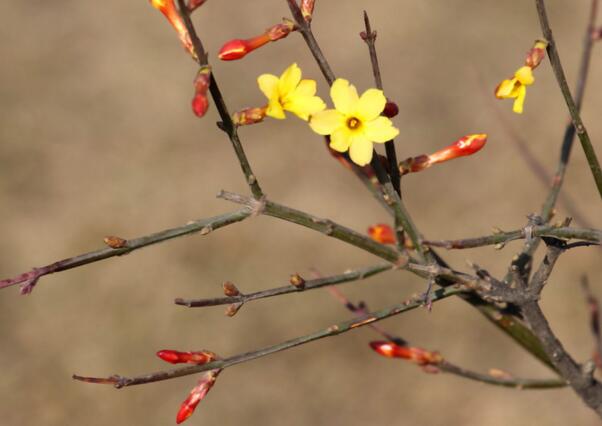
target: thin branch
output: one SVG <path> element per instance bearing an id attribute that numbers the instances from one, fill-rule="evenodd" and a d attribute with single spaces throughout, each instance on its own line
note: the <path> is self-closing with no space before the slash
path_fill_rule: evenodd
<path id="1" fill-rule="evenodd" d="M 198 233 L 202 235 L 206 235 L 215 230 L 228 225 L 239 222 L 249 217 L 253 213 L 247 207 L 232 212 L 209 218 L 194 221 L 182 226 L 125 241 L 122 247 L 114 248 L 108 247 L 61 260 L 42 267 L 34 268 L 13 278 L 0 280 L 0 289 L 18 284 L 22 286 L 21 292 L 25 294 L 30 293 L 38 281 L 42 276 L 78 267 L 113 257 L 124 255 L 147 246 L 183 236 Z"/>
<path id="2" fill-rule="evenodd" d="M 570 113 L 573 125 L 581 143 L 596 185 L 601 198 L 602 198 L 602 171 L 587 131 L 581 119 L 579 109 L 580 105 L 575 102 L 571 94 L 560 59 L 546 12 L 544 0 L 535 0 L 538 14 L 542 31 L 545 38 L 548 42 L 547 51 L 551 65 L 564 98 Z M 591 41 L 591 31 L 589 38 Z"/>
<path id="3" fill-rule="evenodd" d="M 219 114 L 222 121 L 218 123 L 218 127 L 225 132 L 228 136 L 251 191 L 255 198 L 258 199 L 262 197 L 263 193 L 255 175 L 252 170 L 237 133 L 237 128 L 233 122 L 212 70 L 211 72 L 209 89 Z M 187 8 L 184 0 L 178 0 L 178 6 L 180 14 L 191 39 L 198 63 L 202 67 L 209 66 L 207 54 L 192 22 L 190 17 L 191 11 Z"/>
<path id="4" fill-rule="evenodd" d="M 336 275 L 306 281 L 303 287 L 297 287 L 290 284 L 284 286 L 236 296 L 205 299 L 195 299 L 187 300 L 180 298 L 174 300 L 176 304 L 189 307 L 196 307 L 215 306 L 219 305 L 245 303 L 255 300 L 292 293 L 297 293 L 320 288 L 364 279 L 386 271 L 392 270 L 395 266 L 391 264 L 381 264 Z"/>
<path id="5" fill-rule="evenodd" d="M 590 313 L 590 328 L 595 344 L 595 352 L 594 357 L 599 369 L 600 367 L 600 360 L 602 356 L 602 337 L 600 323 L 600 309 L 598 299 L 593 293 L 589 285 L 587 276 L 583 275 L 581 282 L 582 288 L 585 295 Z"/>
<path id="6" fill-rule="evenodd" d="M 366 11 L 364 11 L 365 32 L 362 36 L 368 47 L 372 69 L 377 89 L 383 90 L 383 85 L 375 44 L 377 35 L 376 31 L 372 31 L 368 15 Z M 401 198 L 401 191 L 400 186 L 401 176 L 399 170 L 394 139 L 385 143 L 385 148 L 388 165 L 388 172 L 394 188 Z"/>
<path id="7" fill-rule="evenodd" d="M 422 305 L 422 299 L 412 299 L 368 314 L 361 317 L 343 321 L 321 330 L 271 346 L 227 358 L 202 365 L 193 365 L 165 371 L 156 372 L 134 377 L 112 376 L 104 379 L 100 378 L 92 378 L 74 375 L 74 379 L 88 382 L 108 384 L 112 384 L 117 388 L 132 386 L 177 378 L 215 369 L 223 369 L 238 364 L 246 362 L 289 349 L 327 337 L 338 335 L 417 308 Z M 437 302 L 451 296 L 461 294 L 464 290 L 452 288 L 437 289 L 433 294 L 433 302 Z"/>
<path id="8" fill-rule="evenodd" d="M 586 242 L 599 245 L 602 241 L 602 230 L 594 229 L 549 226 L 535 226 L 531 228 L 531 234 L 527 236 L 527 231 L 523 229 L 506 232 L 500 232 L 492 235 L 480 237 L 454 240 L 424 240 L 423 244 L 427 246 L 438 247 L 442 247 L 448 249 L 464 249 L 480 247 L 491 245 L 502 245 L 514 240 L 538 237 L 553 237 L 567 239 L 580 239 Z"/>

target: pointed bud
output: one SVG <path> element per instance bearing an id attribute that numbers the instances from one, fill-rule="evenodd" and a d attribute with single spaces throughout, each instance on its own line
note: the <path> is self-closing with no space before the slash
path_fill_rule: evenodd
<path id="1" fill-rule="evenodd" d="M 290 275 L 290 281 L 289 279 L 290 284 L 300 289 L 304 289 L 306 281 L 297 273 Z"/>
<path id="2" fill-rule="evenodd" d="M 128 241 L 120 237 L 114 236 L 105 236 L 103 240 L 108 247 L 115 249 L 122 248 L 126 246 Z"/>
<path id="3" fill-rule="evenodd" d="M 218 359 L 218 356 L 214 353 L 210 351 L 205 350 L 201 351 L 190 352 L 184 352 L 173 350 L 160 350 L 155 354 L 160 358 L 165 361 L 173 364 L 186 363 L 200 365 L 208 363 Z"/>
<path id="4" fill-rule="evenodd" d="M 546 50 L 548 43 L 543 40 L 536 40 L 533 46 L 527 53 L 525 61 L 525 65 L 533 69 L 537 67 L 545 57 Z"/>
<path id="5" fill-rule="evenodd" d="M 189 0 L 187 6 L 189 12 L 192 12 L 204 4 L 206 0 Z"/>
<path id="6" fill-rule="evenodd" d="M 429 365 L 436 365 L 443 361 L 443 357 L 437 352 L 432 352 L 416 347 L 398 345 L 392 342 L 380 341 L 374 341 L 369 343 L 372 349 L 381 355 L 390 358 L 400 358 L 408 360 L 422 366 Z"/>
<path id="7" fill-rule="evenodd" d="M 250 125 L 262 122 L 266 115 L 267 107 L 256 107 L 252 108 L 246 108 L 233 114 L 232 119 L 235 125 L 239 126 Z"/>
<path id="8" fill-rule="evenodd" d="M 173 0 L 149 0 L 152 6 L 160 11 L 165 16 L 176 31 L 183 45 L 194 58 L 197 58 L 190 36 Z"/>
<path id="9" fill-rule="evenodd" d="M 282 23 L 273 26 L 269 28 L 261 35 L 247 39 L 237 39 L 231 40 L 223 45 L 218 54 L 219 59 L 227 61 L 241 59 L 249 53 L 258 48 L 270 42 L 284 38 L 294 30 L 294 22 L 284 18 Z"/>
<path id="10" fill-rule="evenodd" d="M 301 0 L 301 4 L 300 8 L 303 16 L 306 22 L 311 22 L 315 3 L 315 0 Z"/>
<path id="11" fill-rule="evenodd" d="M 209 105 L 209 101 L 207 96 L 211 77 L 211 68 L 208 66 L 202 66 L 199 70 L 193 82 L 194 92 L 194 96 L 192 100 L 192 109 L 195 115 L 200 118 L 204 116 L 208 109 Z"/>
<path id="12" fill-rule="evenodd" d="M 237 313 L 243 305 L 243 302 L 239 302 L 237 303 L 233 303 L 227 306 L 225 311 L 225 315 L 231 317 L 232 317 L 237 314 Z"/>
<path id="13" fill-rule="evenodd" d="M 396 239 L 395 234 L 393 230 L 389 225 L 385 224 L 377 224 L 369 227 L 368 232 L 369 236 L 374 240 L 382 244 L 396 244 Z"/>
<path id="14" fill-rule="evenodd" d="M 224 294 L 229 297 L 233 297 L 238 296 L 240 295 L 240 291 L 238 289 L 232 282 L 227 281 L 223 283 L 223 286 Z"/>
<path id="15" fill-rule="evenodd" d="M 382 115 L 388 118 L 392 118 L 398 115 L 399 111 L 399 109 L 396 103 L 391 101 L 387 101 L 383 110 Z"/>
<path id="16" fill-rule="evenodd" d="M 193 414 L 197 406 L 213 386 L 221 370 L 222 369 L 216 369 L 204 373 L 196 386 L 190 391 L 189 395 L 181 405 L 176 417 L 176 423 L 179 424 L 185 421 Z"/>

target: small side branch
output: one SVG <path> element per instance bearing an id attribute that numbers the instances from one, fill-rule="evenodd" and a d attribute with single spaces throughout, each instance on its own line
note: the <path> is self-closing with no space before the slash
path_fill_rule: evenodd
<path id="1" fill-rule="evenodd" d="M 165 230 L 145 236 L 125 241 L 124 246 L 117 248 L 106 248 L 64 259 L 42 267 L 34 268 L 13 278 L 0 280 L 0 289 L 12 286 L 21 283 L 21 293 L 29 294 L 42 276 L 78 267 L 113 257 L 124 255 L 147 246 L 183 236 L 198 233 L 206 235 L 215 230 L 228 225 L 239 222 L 249 217 L 253 213 L 247 207 L 239 210 L 213 217 L 194 221 L 182 226 Z"/>
<path id="2" fill-rule="evenodd" d="M 340 322 L 324 329 L 277 344 L 253 351 L 234 356 L 202 365 L 195 365 L 164 371 L 155 372 L 134 377 L 127 377 L 116 375 L 105 378 L 96 378 L 73 375 L 74 379 L 90 383 L 111 384 L 118 388 L 155 382 L 177 378 L 215 369 L 222 369 L 289 349 L 324 338 L 339 335 L 393 316 L 416 309 L 422 305 L 423 301 L 419 298 L 396 304 L 384 309 L 372 312 L 357 318 Z M 431 301 L 434 303 L 454 295 L 460 294 L 465 290 L 449 288 L 434 290 Z"/>

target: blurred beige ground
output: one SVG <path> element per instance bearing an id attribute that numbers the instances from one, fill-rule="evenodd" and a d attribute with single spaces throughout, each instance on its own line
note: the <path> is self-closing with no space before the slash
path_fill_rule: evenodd
<path id="1" fill-rule="evenodd" d="M 145 1 L 56 1 L 0 2 L 0 228 L 2 235 L 0 274 L 3 278 L 65 257 L 100 248 L 105 234 L 134 237 L 236 208 L 214 197 L 220 189 L 247 191 L 228 141 L 215 127 L 215 108 L 201 121 L 190 113 L 191 83 L 196 69 L 162 16 Z M 167 367 L 153 355 L 159 348 L 210 349 L 227 356 L 310 332 L 350 316 L 324 290 L 252 303 L 232 319 L 224 317 L 222 308 L 190 310 L 173 305 L 172 298 L 219 296 L 222 280 L 232 280 L 245 292 L 284 284 L 292 271 L 306 274 L 312 266 L 327 274 L 379 262 L 373 257 L 308 230 L 260 216 L 203 237 L 189 237 L 42 279 L 31 297 L 19 297 L 16 287 L 0 291 L 0 422 L 4 425 L 173 425 L 177 408 L 195 382 L 193 377 L 121 390 L 73 382 L 70 375 L 138 374 Z M 524 115 L 511 114 L 511 101 L 496 101 L 491 94 L 496 84 L 513 72 L 540 31 L 532 1 L 318 0 L 314 29 L 336 74 L 352 80 L 361 91 L 372 85 L 366 48 L 360 38 L 362 10 L 367 7 L 376 30 L 386 94 L 400 106 L 398 156 L 403 158 L 435 150 L 468 133 L 488 132 L 490 144 L 476 157 L 446 164 L 404 180 L 404 199 L 427 238 L 458 238 L 488 234 L 494 225 L 506 230 L 524 226 L 526 213 L 538 211 L 547 191 L 521 158 L 494 112 L 498 106 L 550 172 L 554 169 L 567 114 L 547 61 L 536 72 L 536 84 L 529 88 Z M 491 387 L 452 376 L 423 374 L 416 366 L 377 357 L 366 344 L 375 335 L 364 329 L 227 369 L 188 425 L 533 425 L 598 424 L 597 419 L 570 390 L 520 391 Z M 322 142 L 299 121 L 285 120 L 242 129 L 241 137 L 260 182 L 271 198 L 364 231 L 370 224 L 389 219 L 358 182 L 327 155 Z M 450 361 L 482 371 L 496 367 L 527 377 L 548 377 L 549 373 L 458 299 L 385 321 L 384 326 L 423 347 L 439 350 Z M 579 277 L 587 272 L 597 293 L 602 296 L 600 250 L 585 247 L 564 254 L 546 289 L 543 306 L 562 342 L 581 361 L 590 356 L 592 347 Z M 323 97 L 327 88 L 298 34 L 235 62 L 213 64 L 231 110 L 264 102 L 254 80 L 262 72 L 278 73 L 295 60 L 308 76 L 318 80 Z M 210 0 L 194 17 L 213 59 L 224 40 L 255 35 L 289 13 L 284 1 Z M 547 1 L 568 78 L 574 81 L 589 1 Z M 424 283 L 405 273 L 394 273 L 341 287 L 351 298 L 364 300 L 375 309 L 424 290 Z M 599 228 L 602 210 L 580 147 L 576 144 L 565 186 L 580 212 Z M 599 45 L 594 53 L 590 83 L 583 116 L 600 156 L 602 133 L 602 53 Z M 460 269 L 469 258 L 500 276 L 521 243 L 513 243 L 499 253 L 491 248 L 443 254 Z"/>

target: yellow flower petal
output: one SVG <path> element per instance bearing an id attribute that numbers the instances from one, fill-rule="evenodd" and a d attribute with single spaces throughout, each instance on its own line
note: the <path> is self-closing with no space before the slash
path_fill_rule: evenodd
<path id="1" fill-rule="evenodd" d="M 374 119 L 380 115 L 384 109 L 386 103 L 386 99 L 382 91 L 377 89 L 368 89 L 361 96 L 355 110 L 354 115 L 364 121 L 369 121 Z"/>
<path id="2" fill-rule="evenodd" d="M 321 111 L 313 115 L 312 116 L 309 124 L 313 131 L 321 135 L 328 135 L 333 133 L 336 129 L 344 126 L 344 122 L 345 118 L 341 113 L 333 109 Z"/>
<path id="3" fill-rule="evenodd" d="M 278 82 L 278 89 L 281 96 L 286 96 L 294 90 L 301 81 L 301 69 L 294 63 L 286 69 L 282 74 Z"/>
<path id="4" fill-rule="evenodd" d="M 257 81 L 260 89 L 266 97 L 270 100 L 274 98 L 278 99 L 277 87 L 278 89 L 278 79 L 275 75 L 267 74 L 263 74 L 258 77 Z"/>
<path id="5" fill-rule="evenodd" d="M 517 91 L 517 95 L 513 105 L 513 111 L 518 114 L 522 114 L 523 110 L 524 101 L 526 94 L 526 86 L 522 85 L 518 87 Z"/>
<path id="6" fill-rule="evenodd" d="M 497 88 L 495 94 L 496 97 L 500 99 L 516 97 L 512 95 L 515 90 L 517 79 L 513 78 L 514 79 L 507 79 L 503 80 Z"/>
<path id="7" fill-rule="evenodd" d="M 280 104 L 279 100 L 273 100 L 275 101 L 270 100 L 268 107 L 266 111 L 266 115 L 277 119 L 285 119 L 286 117 L 283 109 L 281 104 Z"/>
<path id="8" fill-rule="evenodd" d="M 284 104 L 284 109 L 292 112 L 300 118 L 307 121 L 310 115 L 312 115 L 320 111 L 324 110 L 326 106 L 322 100 L 322 99 L 316 96 L 297 96 L 299 97 L 294 97 L 292 101 Z"/>
<path id="9" fill-rule="evenodd" d="M 515 74 L 515 78 L 522 84 L 525 85 L 529 85 L 533 84 L 534 80 L 533 71 L 532 73 L 532 68 L 528 66 L 523 66 L 517 70 Z"/>
<path id="10" fill-rule="evenodd" d="M 371 161 L 373 154 L 373 146 L 372 142 L 362 135 L 354 135 L 349 149 L 349 153 L 351 160 L 359 166 L 363 166 L 367 164 Z"/>
<path id="11" fill-rule="evenodd" d="M 342 113 L 348 115 L 354 112 L 357 103 L 359 99 L 356 88 L 344 79 L 336 79 L 331 88 L 330 92 L 335 108 Z"/>
<path id="12" fill-rule="evenodd" d="M 297 87 L 293 92 L 295 96 L 299 95 L 300 96 L 314 96 L 316 92 L 316 80 L 303 79 L 305 80 L 301 80 Z"/>
<path id="13" fill-rule="evenodd" d="M 352 141 L 352 135 L 350 131 L 345 127 L 341 127 L 333 132 L 330 136 L 330 147 L 334 150 L 340 152 L 346 152 L 349 148 Z"/>
<path id="14" fill-rule="evenodd" d="M 379 143 L 383 143 L 393 139 L 399 134 L 399 130 L 393 126 L 393 124 L 390 119 L 380 116 L 382 117 L 378 117 L 374 120 L 366 122 L 363 127 L 363 131 L 366 137 L 371 141 Z"/>

